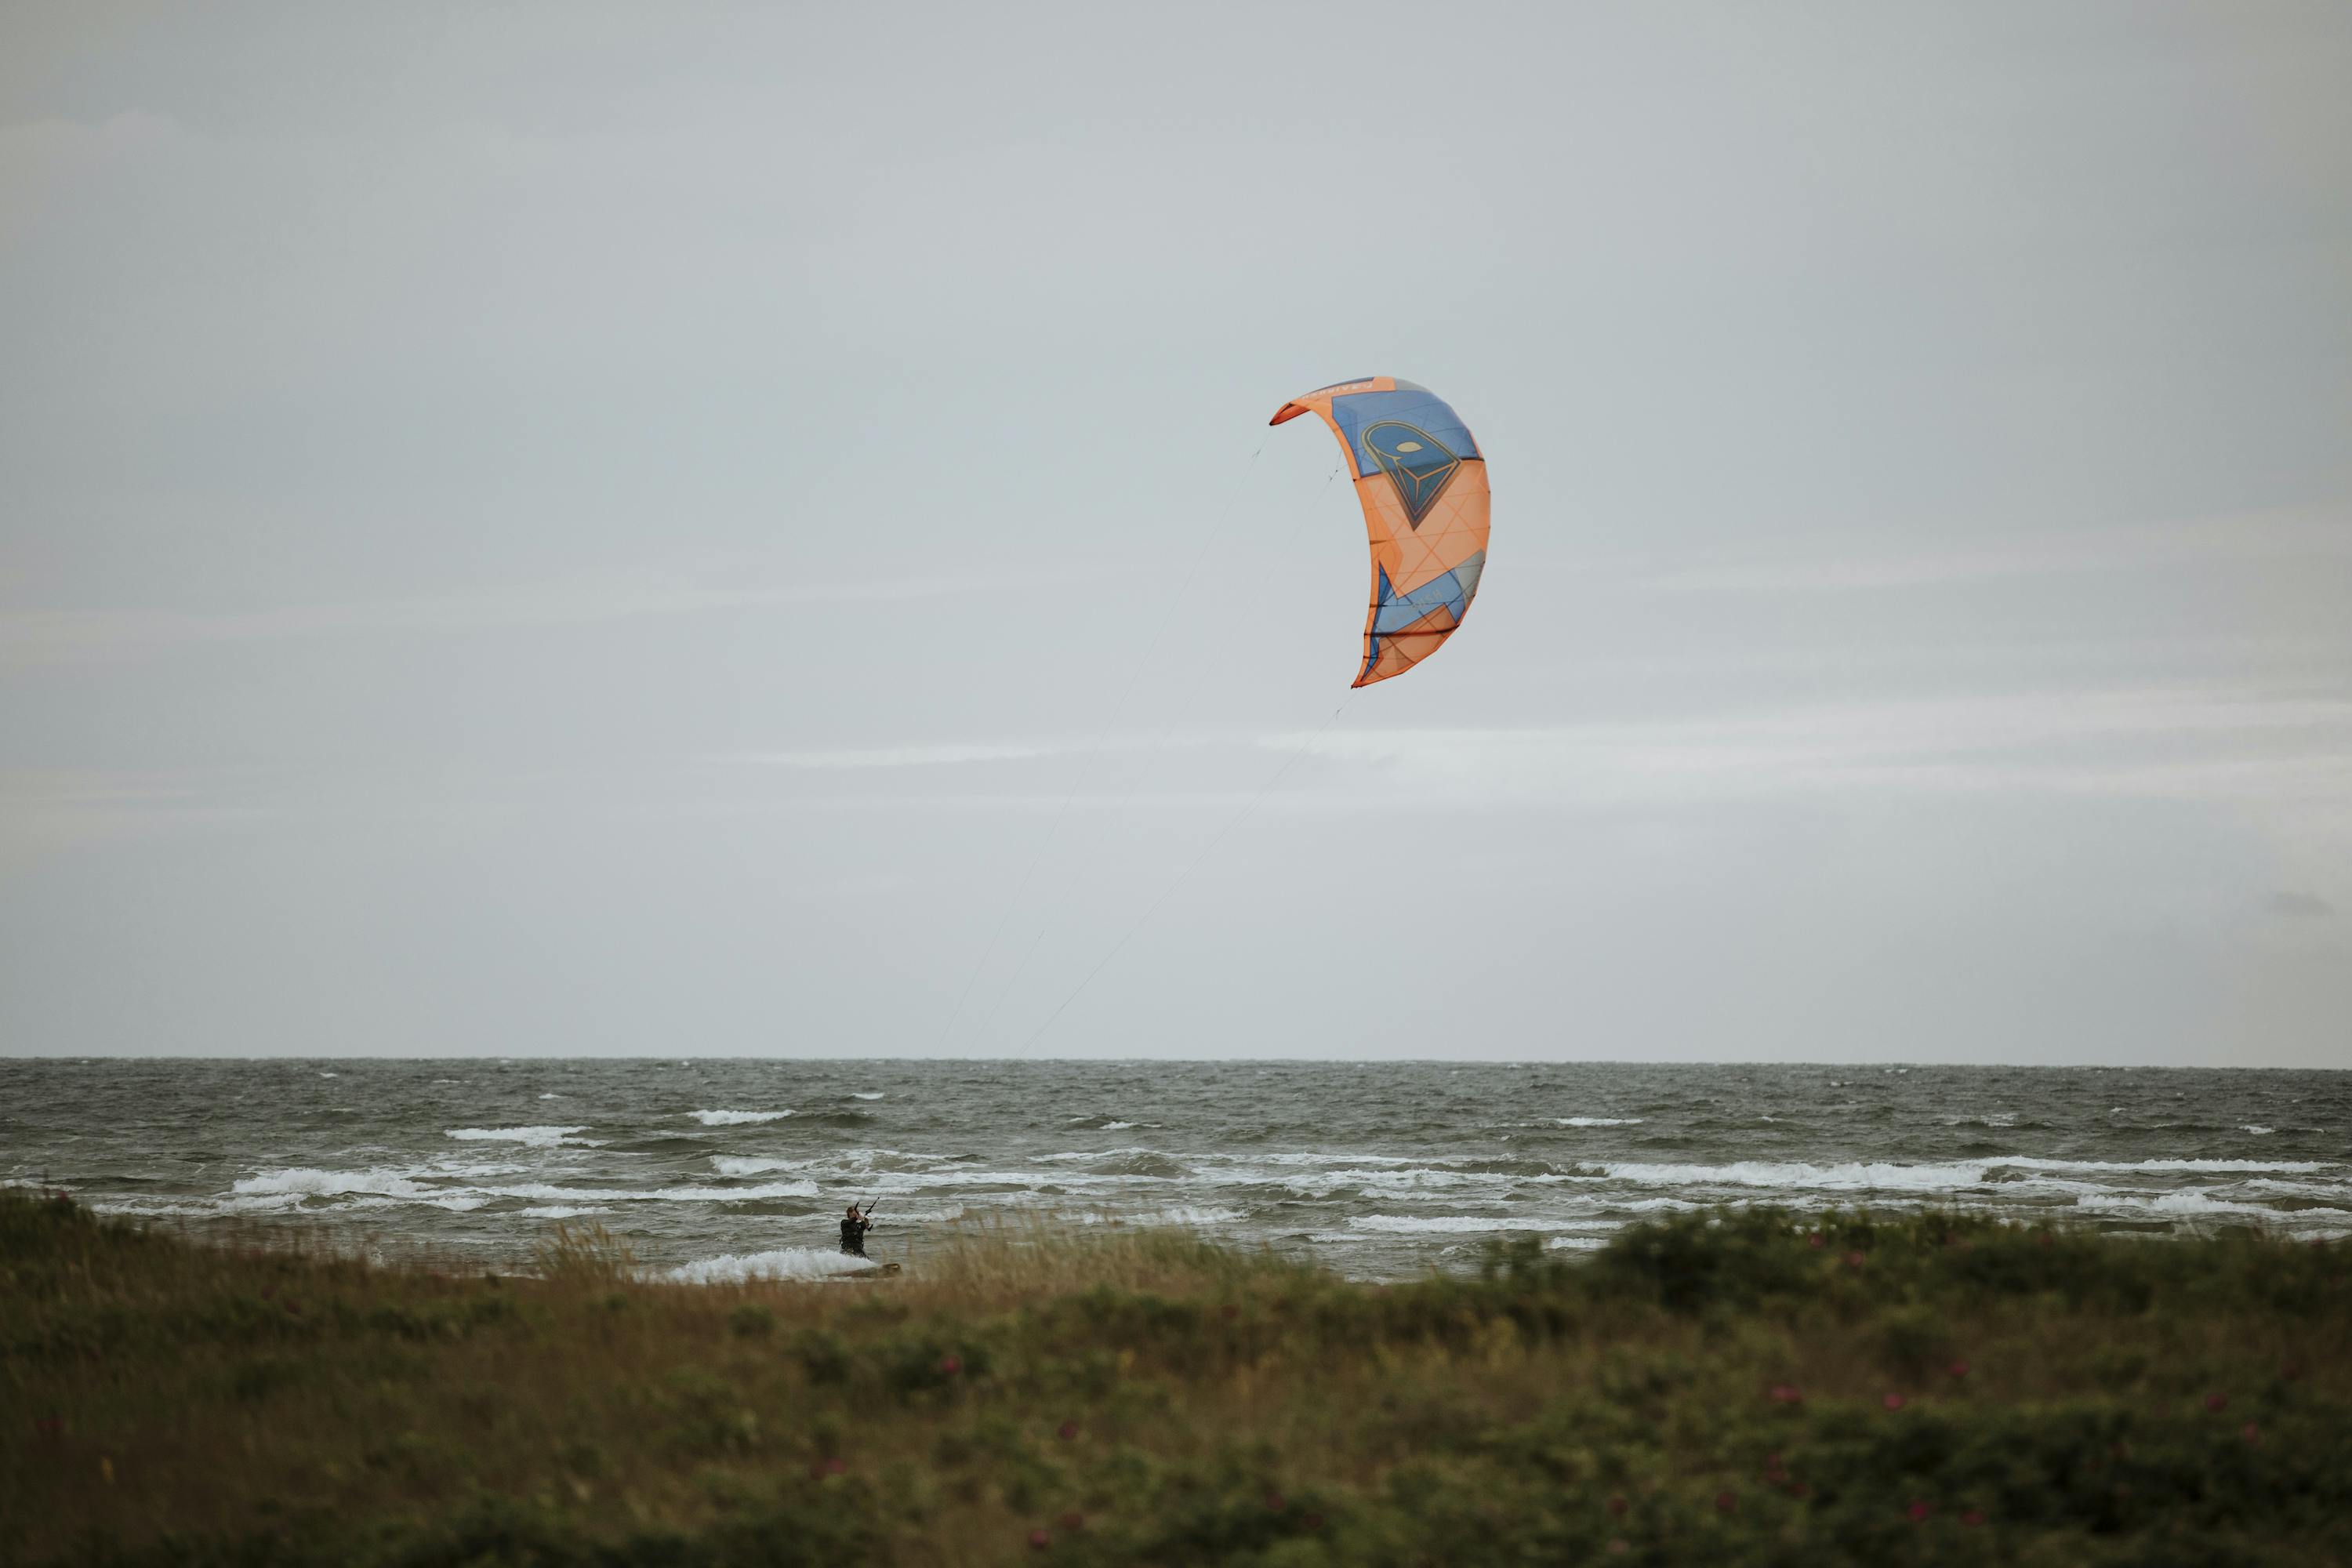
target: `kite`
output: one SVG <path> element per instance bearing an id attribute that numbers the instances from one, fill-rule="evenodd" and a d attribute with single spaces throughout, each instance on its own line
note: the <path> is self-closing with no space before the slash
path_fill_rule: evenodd
<path id="1" fill-rule="evenodd" d="M 1362 662 L 1352 686 L 1360 687 L 1402 674 L 1433 653 L 1462 623 L 1479 585 L 1488 541 L 1490 497 L 1483 456 L 1466 426 L 1450 406 L 1423 386 L 1392 377 L 1371 377 L 1328 385 L 1284 405 L 1268 423 L 1277 426 L 1309 411 L 1321 416 L 1347 453 L 1365 521 L 1373 572 Z"/>

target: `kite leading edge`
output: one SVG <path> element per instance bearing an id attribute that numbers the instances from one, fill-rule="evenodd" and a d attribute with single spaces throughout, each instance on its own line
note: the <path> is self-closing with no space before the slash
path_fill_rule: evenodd
<path id="1" fill-rule="evenodd" d="M 1371 561 L 1371 592 L 1364 634 L 1364 656 L 1352 686 L 1360 687 L 1402 674 L 1435 651 L 1461 624 L 1478 588 L 1488 542 L 1490 497 L 1483 456 L 1467 428 L 1448 405 L 1417 384 L 1391 377 L 1370 377 L 1328 385 L 1284 405 L 1268 423 L 1276 426 L 1311 411 L 1322 417 L 1347 453 L 1366 525 Z"/>

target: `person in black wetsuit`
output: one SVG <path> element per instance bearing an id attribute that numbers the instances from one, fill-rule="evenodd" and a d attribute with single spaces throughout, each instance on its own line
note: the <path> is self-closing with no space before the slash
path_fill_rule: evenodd
<path id="1" fill-rule="evenodd" d="M 866 1257 L 864 1239 L 866 1233 L 871 1227 L 871 1222 L 863 1217 L 857 1205 L 853 1204 L 848 1208 L 840 1228 L 841 1242 L 840 1248 L 843 1253 L 861 1258 Z"/>

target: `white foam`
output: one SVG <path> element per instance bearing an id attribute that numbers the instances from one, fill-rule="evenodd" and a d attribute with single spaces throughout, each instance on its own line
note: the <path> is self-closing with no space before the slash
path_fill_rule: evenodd
<path id="1" fill-rule="evenodd" d="M 1178 1205 L 1161 1209 L 1128 1213 L 1076 1213 L 1061 1215 L 1064 1219 L 1081 1224 L 1119 1224 L 1135 1226 L 1205 1226 L 1239 1223 L 1244 1216 L 1231 1208 L 1209 1206 Z"/>
<path id="2" fill-rule="evenodd" d="M 1343 1167 L 1354 1165 L 1399 1167 L 1441 1164 L 1446 1163 L 1424 1158 L 1382 1156 L 1366 1153 L 1325 1153 L 1308 1152 L 1268 1153 L 1255 1157 L 1262 1163 L 1282 1165 L 1304 1165 L 1331 1167 Z"/>
<path id="3" fill-rule="evenodd" d="M 706 1126 L 727 1126 L 769 1122 L 792 1116 L 793 1112 L 790 1110 L 699 1110 L 688 1113 Z"/>
<path id="4" fill-rule="evenodd" d="M 853 1092 L 852 1097 L 857 1100 L 866 1101 L 878 1101 L 887 1097 L 884 1092 Z"/>
<path id="5" fill-rule="evenodd" d="M 538 1097 L 541 1101 L 564 1099 L 568 1097 L 553 1092 L 543 1092 Z"/>
<path id="6" fill-rule="evenodd" d="M 726 1176 L 743 1177 L 782 1171 L 794 1171 L 810 1169 L 815 1161 L 733 1156 L 714 1156 L 711 1163 L 718 1173 Z"/>
<path id="7" fill-rule="evenodd" d="M 2289 1195 L 2319 1197 L 2341 1200 L 2352 1200 L 2352 1187 L 2337 1183 L 2296 1182 L 2266 1177 L 2254 1177 L 2238 1184 L 2244 1190 Z"/>
<path id="8" fill-rule="evenodd" d="M 1103 1124 L 1101 1131 L 1116 1131 L 1133 1130 L 1140 1124 L 1135 1122 L 1121 1121 L 1112 1121 Z"/>
<path id="9" fill-rule="evenodd" d="M 1740 1162 L 1720 1165 L 1600 1162 L 1609 1179 L 1647 1185 L 1683 1187 L 1723 1186 L 1844 1191 L 1941 1191 L 1980 1184 L 1987 1163 L 1913 1165 L 1885 1163 L 1853 1163 L 1827 1165 L 1797 1163 Z"/>
<path id="10" fill-rule="evenodd" d="M 635 1189 L 576 1188 L 540 1184 L 520 1184 L 477 1189 L 496 1196 L 538 1199 L 554 1203 L 614 1203 L 641 1201 L 734 1203 L 792 1197 L 811 1199 L 818 1194 L 814 1182 L 802 1181 L 742 1187 L 687 1186 Z"/>
<path id="11" fill-rule="evenodd" d="M 2245 1215 L 2290 1223 L 2311 1217 L 2352 1217 L 2352 1211 L 2322 1206 L 2287 1212 L 2262 1205 L 2218 1199 L 2200 1190 L 2188 1190 L 2154 1196 L 2116 1194 L 2087 1195 L 2078 1199 L 2078 1206 L 2093 1209 L 2170 1215 Z"/>
<path id="12" fill-rule="evenodd" d="M 1591 1222 L 1464 1215 L 1453 1216 L 1410 1216 L 1376 1215 L 1351 1217 L 1346 1222 L 1351 1229 L 1389 1234 L 1472 1234 L 1518 1231 L 1560 1231 L 1588 1228 Z"/>
<path id="13" fill-rule="evenodd" d="M 1643 1123 L 1643 1118 L 1626 1118 L 1575 1116 L 1553 1119 L 1559 1126 L 1581 1128 L 1639 1125 Z"/>
<path id="14" fill-rule="evenodd" d="M 1439 1193 L 1471 1187 L 1496 1189 L 1506 1188 L 1520 1178 L 1502 1174 L 1423 1168 L 1396 1170 L 1332 1171 L 1283 1177 L 1274 1184 L 1306 1197 L 1326 1197 L 1336 1192 L 1360 1188 L 1374 1190 L 1387 1195 L 1409 1197 L 1418 1191 Z"/>
<path id="15" fill-rule="evenodd" d="M 1985 1162 L 1986 1165 L 2042 1170 L 2105 1171 L 2158 1173 L 2176 1172 L 2203 1173 L 2311 1173 L 2329 1168 L 2324 1162 L 2270 1162 L 2226 1159 L 2164 1158 L 2122 1162 L 2059 1160 L 2020 1156 L 1997 1158 Z"/>
<path id="16" fill-rule="evenodd" d="M 231 1191 L 236 1195 L 301 1198 L 366 1194 L 415 1199 L 441 1195 L 447 1190 L 420 1187 L 407 1171 L 379 1168 L 359 1171 L 331 1171 L 303 1167 L 266 1173 L 234 1182 Z"/>
<path id="17" fill-rule="evenodd" d="M 814 1280 L 872 1272 L 878 1267 L 874 1261 L 847 1254 L 814 1248 L 793 1247 L 744 1255 L 730 1254 L 691 1262 L 668 1270 L 664 1277 L 674 1281 L 702 1284 L 743 1282 L 757 1279 Z"/>
<path id="18" fill-rule="evenodd" d="M 1607 1237 L 1576 1236 L 1555 1236 L 1546 1239 L 1545 1250 L 1600 1250 L 1608 1245 Z"/>
<path id="19" fill-rule="evenodd" d="M 491 1200 L 486 1197 L 457 1192 L 411 1196 L 361 1196 L 333 1206 L 338 1211 L 378 1209 L 421 1205 L 437 1207 L 452 1212 L 469 1212 L 481 1207 Z"/>
<path id="20" fill-rule="evenodd" d="M 529 1207 L 517 1211 L 518 1216 L 548 1219 L 562 1219 L 613 1213 L 610 1207 L 593 1205 L 577 1206 L 558 1205 Z"/>
<path id="21" fill-rule="evenodd" d="M 553 1126 L 550 1125 L 499 1128 L 468 1128 L 446 1131 L 444 1136 L 454 1140 L 474 1142 L 509 1142 L 533 1147 L 580 1146 L 602 1146 L 596 1141 L 575 1139 L 570 1135 L 587 1131 L 584 1126 Z"/>
<path id="22" fill-rule="evenodd" d="M 2254 1124 L 2244 1124 L 2241 1130 L 2250 1134 L 2260 1136 L 2273 1134 L 2277 1130 L 2270 1127 Z"/>
<path id="23" fill-rule="evenodd" d="M 882 1225 L 921 1223 L 943 1223 L 955 1221 L 964 1217 L 965 1210 L 961 1205 L 927 1208 L 920 1206 L 901 1208 L 893 1204 L 878 1223 Z"/>
<path id="24" fill-rule="evenodd" d="M 1849 1163 L 1827 1165 L 1797 1163 L 1740 1162 L 1719 1165 L 1596 1162 L 1609 1180 L 1675 1187 L 1748 1187 L 1845 1192 L 1881 1191 L 1944 1192 L 1983 1184 L 1995 1171 L 2168 1173 L 2309 1173 L 2327 1168 L 2319 1163 L 2160 1158 L 2139 1161 L 2081 1161 L 2014 1156 L 1950 1163 Z"/>

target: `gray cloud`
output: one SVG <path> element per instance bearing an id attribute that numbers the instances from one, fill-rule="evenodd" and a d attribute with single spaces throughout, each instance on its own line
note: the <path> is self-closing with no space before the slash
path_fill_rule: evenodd
<path id="1" fill-rule="evenodd" d="M 2272 893 L 2265 900 L 2264 907 L 2272 914 L 2284 918 L 2301 920 L 2331 918 L 2336 911 L 2334 905 L 2318 896 L 2305 892 L 2282 889 Z"/>
<path id="2" fill-rule="evenodd" d="M 2244 917 L 2352 876 L 2352 13 L 2330 4 L 1612 8 L 1482 5 L 1434 58 L 1425 8 L 1195 7 L 1182 18 L 1099 9 L 43 4 L 0 17 L 0 1050 L 924 1051 L 967 984 L 1000 1002 L 953 1049 L 1014 1049 L 1147 908 L 1159 912 L 1054 1028 L 1055 1050 L 2336 1062 L 2352 988 L 2329 921 Z M 1424 670 L 1341 700 L 1364 609 L 1360 528 L 1320 431 L 1263 422 L 1297 391 L 1362 372 L 1410 374 L 1456 401 L 1494 463 L 1495 561 L 1469 628 Z M 1034 952 L 982 958 L 1007 920 Z"/>

